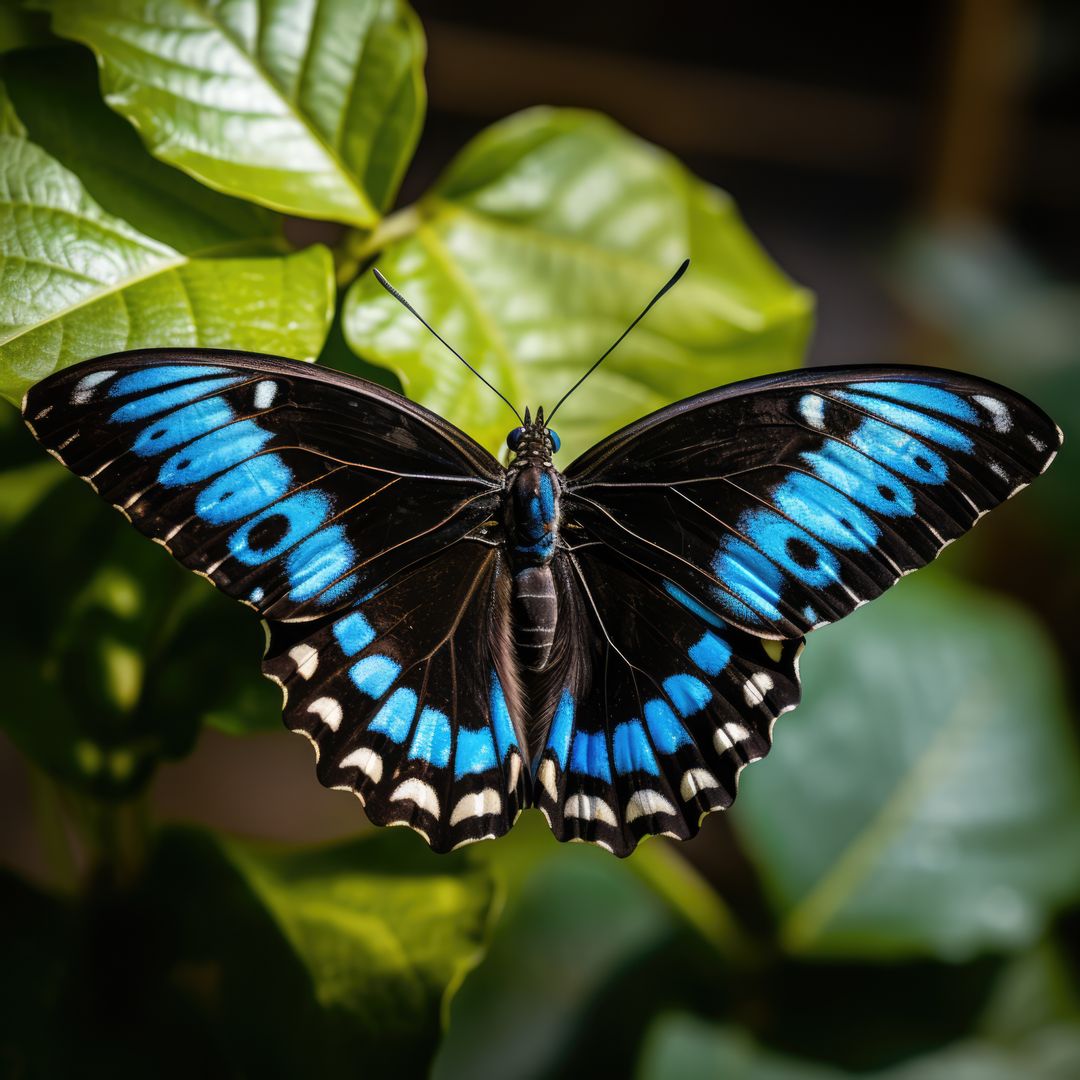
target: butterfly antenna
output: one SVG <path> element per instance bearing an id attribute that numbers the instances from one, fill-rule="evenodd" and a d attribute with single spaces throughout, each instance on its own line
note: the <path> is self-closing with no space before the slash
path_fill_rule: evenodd
<path id="1" fill-rule="evenodd" d="M 514 413 L 520 423 L 525 425 L 521 415 L 509 400 L 481 374 L 429 324 L 395 287 L 391 285 L 377 268 L 373 268 L 374 275 L 378 282 L 438 340 L 456 357 L 479 379 L 495 393 L 499 398 L 503 400 Z"/>
<path id="2" fill-rule="evenodd" d="M 680 279 L 688 268 L 690 260 L 686 259 L 640 313 L 613 344 L 608 348 L 559 400 L 548 416 L 547 423 L 549 424 L 560 406 L 617 347 L 645 316 L 651 309 Z"/>

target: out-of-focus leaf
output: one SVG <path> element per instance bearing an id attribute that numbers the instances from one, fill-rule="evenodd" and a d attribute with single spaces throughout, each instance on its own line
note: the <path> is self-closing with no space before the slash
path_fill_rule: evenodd
<path id="1" fill-rule="evenodd" d="M 636 1072 L 637 1080 L 715 1080 L 721 1076 L 725 1080 L 842 1080 L 848 1074 L 819 1064 L 769 1053 L 753 1043 L 745 1033 L 736 1028 L 717 1025 L 685 1014 L 672 1013 L 660 1017 L 650 1028 Z"/>
<path id="2" fill-rule="evenodd" d="M 133 128 L 103 103 L 98 88 L 97 70 L 90 53 L 79 47 L 69 45 L 18 51 L 0 60 L 0 71 L 19 117 L 28 129 L 32 140 L 78 178 L 91 198 L 108 213 L 119 216 L 137 230 L 187 255 L 272 253 L 284 250 L 279 217 L 250 203 L 219 194 L 149 155 Z"/>
<path id="3" fill-rule="evenodd" d="M 78 922 L 48 898 L 0 877 L 0 901 L 18 923 L 5 919 L 0 935 L 5 957 L 4 987 L 19 997 L 0 1019 L 0 1062 L 22 1065 L 10 1075 L 190 1076 L 194 1075 L 295 1076 L 375 1074 L 424 1075 L 437 1046 L 443 1002 L 483 948 L 498 898 L 491 876 L 465 864 L 436 860 L 396 829 L 327 849 L 273 854 L 233 841 L 219 842 L 191 830 L 168 830 L 158 838 L 150 862 L 129 894 L 94 900 Z"/>
<path id="4" fill-rule="evenodd" d="M 980 1034 L 1004 1043 L 1017 1043 L 1044 1029 L 1080 1022 L 1080 997 L 1059 942 L 1051 938 L 1042 941 L 1034 948 L 1011 959 L 996 981 L 993 993 L 978 1024 Z"/>
<path id="5" fill-rule="evenodd" d="M 27 11 L 20 6 L 19 0 L 3 0 L 0 4 L 0 52 L 46 43 L 54 39 L 49 29 L 49 19 L 44 13 Z"/>
<path id="6" fill-rule="evenodd" d="M 810 328 L 811 298 L 781 275 L 743 226 L 728 196 L 696 179 L 676 160 L 597 114 L 536 108 L 496 124 L 467 145 L 432 192 L 404 219 L 407 235 L 390 243 L 378 258 L 379 267 L 446 339 L 518 407 L 544 405 L 549 409 L 618 336 L 685 257 L 693 259 L 689 273 L 560 411 L 557 422 L 566 462 L 600 436 L 671 401 L 735 379 L 798 365 Z M 441 413 L 497 452 L 514 420 L 504 405 L 437 342 L 367 274 L 347 294 L 344 316 L 345 336 L 358 356 L 394 369 L 410 397 Z"/>
<path id="7" fill-rule="evenodd" d="M 928 953 L 955 960 L 984 950 L 1027 945 L 1040 934 L 1052 909 L 1080 891 L 1080 768 L 1064 710 L 1060 673 L 1045 637 L 1019 608 L 990 596 L 926 573 L 845 622 L 811 635 L 804 663 L 804 705 L 780 725 L 775 748 L 766 765 L 747 771 L 733 821 L 773 896 L 786 948 L 801 953 L 873 956 Z"/>
<path id="8" fill-rule="evenodd" d="M 371 227 L 395 193 L 419 135 L 425 99 L 422 70 L 425 46 L 418 20 L 401 0 L 236 0 L 226 5 L 207 0 L 160 0 L 149 8 L 140 0 L 39 0 L 52 13 L 55 32 L 89 45 L 99 55 L 105 101 L 134 124 L 152 153 L 214 188 L 292 214 Z"/>
<path id="9" fill-rule="evenodd" d="M 0 724 L 34 763 L 65 785 L 100 798 L 124 798 L 141 788 L 158 762 L 190 753 L 201 720 L 233 732 L 280 729 L 280 693 L 258 673 L 263 634 L 253 615 L 186 572 L 54 462 L 45 461 L 0 473 L 0 494 L 11 490 L 14 504 L 4 507 L 11 517 L 0 530 L 0 563 L 10 571 L 4 594 L 13 616 L 0 629 L 0 676 L 7 690 Z"/>
<path id="10" fill-rule="evenodd" d="M 17 138 L 22 138 L 26 136 L 26 129 L 15 110 L 5 83 L 0 81 L 0 135 L 11 136 Z"/>
<path id="11" fill-rule="evenodd" d="M 466 857 L 488 867 L 508 884 L 509 900 L 484 961 L 466 980 L 453 1005 L 448 1032 L 441 1046 L 433 1074 L 438 1079 L 497 1076 L 502 1080 L 569 1075 L 621 1075 L 632 1065 L 638 1035 L 652 1011 L 664 1003 L 686 1000 L 707 981 L 722 979 L 723 956 L 714 948 L 717 936 L 728 928 L 719 900 L 701 900 L 704 885 L 661 844 L 644 845 L 630 861 L 620 862 L 587 845 L 557 845 L 538 814 L 526 814 L 506 838 L 465 850 Z M 673 887 L 663 894 L 653 884 L 666 873 Z"/>
<path id="12" fill-rule="evenodd" d="M 660 1018 L 649 1032 L 647 1043 L 636 1074 L 639 1080 L 770 1080 L 849 1080 L 859 1077 L 881 1080 L 1018 1080 L 1071 1080 L 1080 1070 L 1080 1025 L 1065 1025 L 1045 1030 L 1015 1048 L 972 1040 L 882 1071 L 853 1073 L 774 1053 L 753 1043 L 745 1033 L 733 1028 L 717 1026 L 690 1016 L 673 1014 Z"/>
<path id="13" fill-rule="evenodd" d="M 0 394 L 17 402 L 30 384 L 54 371 L 83 359 L 127 348 L 192 345 L 243 348 L 311 359 L 318 353 L 332 315 L 333 295 L 332 263 L 328 250 L 316 246 L 291 256 L 248 259 L 194 260 L 142 234 L 96 205 L 75 176 L 28 139 L 0 135 L 0 374 Z"/>

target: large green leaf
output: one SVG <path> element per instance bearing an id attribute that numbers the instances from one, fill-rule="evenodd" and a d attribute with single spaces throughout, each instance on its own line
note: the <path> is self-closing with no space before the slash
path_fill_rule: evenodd
<path id="1" fill-rule="evenodd" d="M 319 351 L 331 318 L 334 294 L 330 253 L 319 246 L 285 257 L 195 260 L 151 238 L 96 205 L 76 176 L 36 144 L 15 134 L 0 134 L 0 371 L 0 394 L 17 402 L 30 384 L 78 360 L 128 348 L 193 345 L 244 348 L 312 359 Z"/>
<path id="2" fill-rule="evenodd" d="M 379 267 L 441 333 L 519 408 L 553 403 L 616 338 L 685 257 L 693 259 L 689 273 L 570 401 L 557 419 L 566 461 L 600 436 L 668 402 L 728 381 L 799 364 L 810 326 L 811 299 L 778 272 L 742 224 L 729 197 L 695 178 L 673 158 L 596 114 L 536 108 L 496 124 L 467 145 L 432 192 L 416 207 L 394 219 L 393 239 L 378 256 Z M 367 275 L 362 276 L 347 294 L 344 318 L 345 337 L 360 356 L 395 370 L 409 395 L 466 429 L 492 450 L 498 450 L 513 420 L 505 406 Z"/>
<path id="3" fill-rule="evenodd" d="M 104 104 L 99 94 L 97 70 L 91 54 L 81 47 L 66 45 L 57 47 L 19 50 L 0 59 L 0 72 L 16 110 L 34 142 L 77 176 L 91 198 L 106 212 L 118 216 L 143 233 L 188 255 L 261 254 L 284 250 L 279 216 L 249 203 L 217 193 L 149 155 L 133 128 Z"/>
<path id="4" fill-rule="evenodd" d="M 811 636 L 804 661 L 804 703 L 794 717 L 780 722 L 774 751 L 765 764 L 747 771 L 732 819 L 764 876 L 781 921 L 781 938 L 789 949 L 802 953 L 871 955 L 934 954 L 953 959 L 1029 943 L 1041 932 L 1052 909 L 1080 892 L 1080 766 L 1065 714 L 1060 673 L 1045 637 L 1024 613 L 1010 604 L 927 572 L 848 620 Z"/>
<path id="5" fill-rule="evenodd" d="M 126 894 L 93 898 L 76 919 L 74 910 L 0 873 L 0 904 L 8 917 L 0 928 L 6 975 L 0 983 L 0 1058 L 7 1076 L 260 1076 L 273 1077 L 374 1075 L 423 1076 L 435 1051 L 446 1001 L 483 948 L 499 895 L 489 874 L 460 862 L 436 859 L 397 829 L 329 848 L 277 853 L 187 830 L 167 830 L 157 841 L 144 871 Z"/>
<path id="6" fill-rule="evenodd" d="M 149 7 L 141 0 L 40 0 L 52 13 L 55 32 L 88 44 L 99 56 L 105 100 L 134 124 L 153 153 L 212 187 L 298 216 L 338 220 L 369 228 L 392 199 L 419 135 L 425 99 L 422 71 L 424 40 L 417 18 L 401 0 L 238 0 L 226 4 L 210 0 L 160 0 Z"/>

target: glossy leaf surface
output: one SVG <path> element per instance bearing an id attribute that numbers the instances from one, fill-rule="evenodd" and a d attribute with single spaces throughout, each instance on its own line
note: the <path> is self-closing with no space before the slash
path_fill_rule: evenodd
<path id="1" fill-rule="evenodd" d="M 810 298 L 778 272 L 742 224 L 728 196 L 695 178 L 673 158 L 596 114 L 537 108 L 498 123 L 470 142 L 401 228 L 408 234 L 390 243 L 376 259 L 379 268 L 441 333 L 519 408 L 552 405 L 618 336 L 686 256 L 692 259 L 691 271 L 558 413 L 563 465 L 603 435 L 671 401 L 738 378 L 798 365 L 810 327 Z M 357 280 L 346 297 L 343 328 L 350 345 L 362 358 L 393 368 L 408 394 L 462 427 L 495 452 L 513 423 L 511 412 L 366 274 Z"/>
<path id="2" fill-rule="evenodd" d="M 424 106 L 422 30 L 410 9 L 398 0 L 318 0 L 314 2 L 247 0 L 225 4 L 207 0 L 160 0 L 149 8 L 139 0 L 41 0 L 52 13 L 55 32 L 89 45 L 99 57 L 105 100 L 134 124 L 153 153 L 212 187 L 297 216 L 345 221 L 370 228 L 393 196 L 418 136 Z"/>
<path id="3" fill-rule="evenodd" d="M 30 383 L 80 360 L 142 345 L 229 345 L 313 360 L 326 334 L 332 311 L 333 285 L 329 252 L 318 246 L 285 257 L 195 260 L 131 227 L 127 222 L 106 212 L 92 199 L 78 178 L 38 145 L 19 134 L 0 134 L 0 394 L 17 403 Z"/>

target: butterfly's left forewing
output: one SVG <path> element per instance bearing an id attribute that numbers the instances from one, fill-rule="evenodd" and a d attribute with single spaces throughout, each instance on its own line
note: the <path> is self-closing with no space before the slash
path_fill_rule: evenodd
<path id="1" fill-rule="evenodd" d="M 347 606 L 395 573 L 435 553 L 489 520 L 499 506 L 503 470 L 489 454 L 440 418 L 375 385 L 295 361 L 212 350 L 151 350 L 106 357 L 67 369 L 32 387 L 24 403 L 24 417 L 38 441 L 180 562 L 271 619 L 309 619 Z"/>

